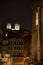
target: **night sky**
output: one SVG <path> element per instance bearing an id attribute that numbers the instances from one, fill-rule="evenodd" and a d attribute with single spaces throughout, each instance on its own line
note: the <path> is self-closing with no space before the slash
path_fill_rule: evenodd
<path id="1" fill-rule="evenodd" d="M 2 0 L 4 1 L 1 0 L 0 3 L 0 29 L 4 29 L 5 28 L 7 23 L 11 23 L 13 26 L 15 23 L 19 23 L 21 25 L 21 29 L 26 29 L 31 31 L 32 29 L 32 1 L 30 0 L 13 0 L 15 1 L 11 0 L 13 1 L 4 0 L 6 1 Z"/>

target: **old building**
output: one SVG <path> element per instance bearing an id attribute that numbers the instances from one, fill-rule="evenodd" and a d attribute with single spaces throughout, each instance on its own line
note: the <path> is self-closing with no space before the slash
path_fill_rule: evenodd
<path id="1" fill-rule="evenodd" d="M 12 30 L 6 29 L 8 30 L 4 30 L 3 33 L 3 39 L 2 43 L 3 41 L 2 46 L 2 53 L 1 51 L 2 57 L 2 61 L 4 64 L 5 65 L 13 64 L 14 65 L 19 65 L 17 64 L 21 65 L 24 65 L 24 59 L 25 57 L 29 57 L 29 55 L 28 55 L 30 51 L 29 49 L 31 48 L 29 48 L 30 46 L 31 35 L 29 31 L 19 30 L 20 31 L 16 30 Z"/>

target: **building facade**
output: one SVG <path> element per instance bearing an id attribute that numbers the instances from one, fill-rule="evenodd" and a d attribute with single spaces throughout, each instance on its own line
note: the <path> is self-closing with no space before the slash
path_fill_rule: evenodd
<path id="1" fill-rule="evenodd" d="M 33 20 L 32 25 L 32 51 L 31 52 L 33 61 L 38 61 L 39 62 L 43 60 L 43 1 L 41 0 L 40 1 L 34 0 L 33 4 L 32 5 L 32 16 L 33 14 L 32 22 Z"/>
<path id="2" fill-rule="evenodd" d="M 24 58 L 26 58 L 30 56 L 26 54 L 29 52 L 29 50 L 27 50 L 27 48 L 30 49 L 28 48 L 29 47 L 28 45 L 30 45 L 30 42 L 29 42 L 31 38 L 30 37 L 31 37 L 30 33 L 28 31 L 21 31 L 21 30 L 18 31 L 18 30 L 9 30 L 8 29 L 3 31 L 3 40 L 2 41 L 3 42 L 1 47 L 2 47 L 1 56 L 3 58 L 1 59 L 4 65 L 12 65 L 13 64 L 13 65 L 24 65 Z M 27 46 L 24 45 L 28 44 Z M 28 40 L 28 42 L 26 42 Z M 28 47 L 27 46 L 28 46 Z"/>
<path id="3" fill-rule="evenodd" d="M 23 39 L 15 39 L 11 38 L 13 39 L 8 39 L 3 41 L 3 50 L 2 54 L 6 54 L 10 54 L 11 58 L 10 58 L 13 64 L 13 65 L 19 65 L 17 64 L 23 65 L 23 61 L 24 53 L 24 43 Z M 3 55 L 3 56 L 4 56 L 5 55 Z M 13 62 L 14 62 L 15 63 L 13 63 Z"/>
<path id="4" fill-rule="evenodd" d="M 4 35 L 3 41 L 3 45 L 2 49 L 3 51 L 2 52 L 3 58 L 4 60 L 4 55 L 8 54 L 9 55 L 10 53 L 9 59 L 11 60 L 7 61 L 6 59 L 6 55 L 5 57 L 5 61 L 2 61 L 5 62 L 6 65 L 10 62 L 10 64 L 16 65 L 20 64 L 18 65 L 23 65 L 24 52 L 24 42 L 23 38 L 22 38 L 15 34 L 19 34 L 16 32 L 16 33 L 12 31 L 7 31 Z M 8 57 L 7 56 L 7 58 L 8 58 Z M 12 63 L 11 64 L 11 62 L 12 62 Z"/>

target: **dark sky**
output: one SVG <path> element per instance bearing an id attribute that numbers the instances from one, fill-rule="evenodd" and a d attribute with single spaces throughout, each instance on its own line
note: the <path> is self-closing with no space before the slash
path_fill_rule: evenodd
<path id="1" fill-rule="evenodd" d="M 1 0 L 0 3 L 0 28 L 5 28 L 5 27 L 8 22 L 12 24 L 13 26 L 15 23 L 19 23 L 21 25 L 21 29 L 26 29 L 31 31 L 32 29 L 32 1 L 30 0 L 13 0 L 15 1 L 11 0 L 13 1 L 3 0 L 4 1 Z"/>

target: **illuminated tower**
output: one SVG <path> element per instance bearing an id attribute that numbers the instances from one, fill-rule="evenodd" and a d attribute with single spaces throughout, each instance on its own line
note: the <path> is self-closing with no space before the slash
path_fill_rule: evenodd
<path id="1" fill-rule="evenodd" d="M 15 24 L 15 30 L 20 30 L 20 24 Z"/>
<path id="2" fill-rule="evenodd" d="M 11 29 L 11 24 L 9 22 L 7 25 L 7 29 Z"/>
<path id="3" fill-rule="evenodd" d="M 41 0 L 39 1 L 35 0 L 33 3 L 32 12 L 33 12 L 33 16 L 32 29 L 32 52 L 31 50 L 32 58 L 35 62 L 36 61 L 41 62 L 39 61 L 43 60 L 43 2 Z"/>

